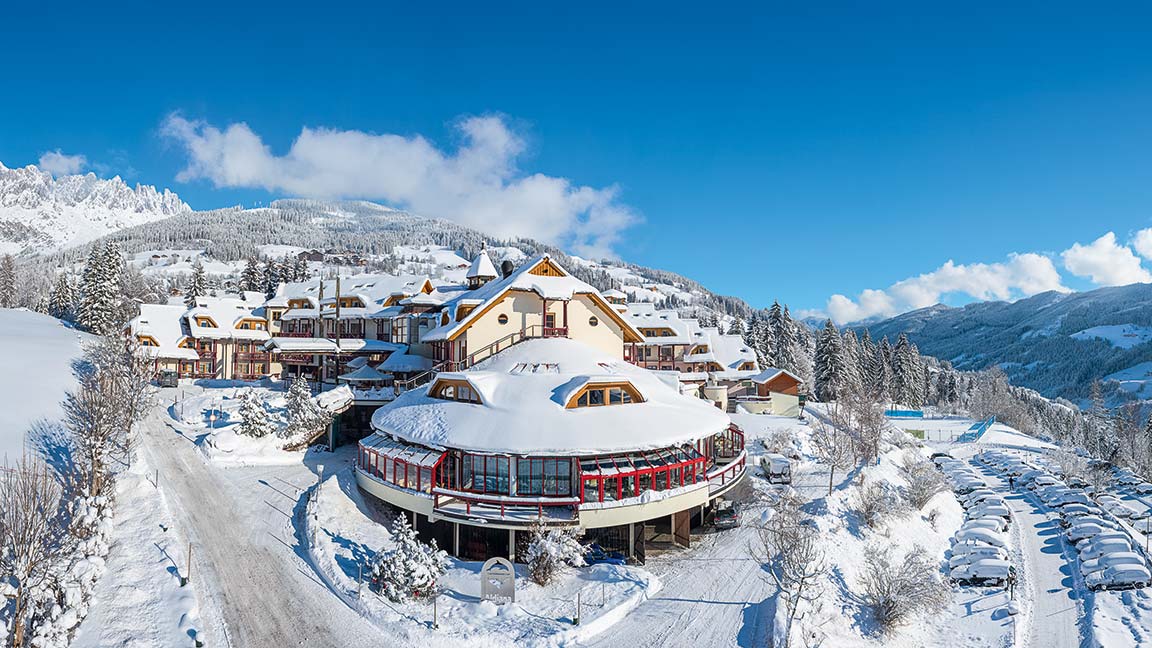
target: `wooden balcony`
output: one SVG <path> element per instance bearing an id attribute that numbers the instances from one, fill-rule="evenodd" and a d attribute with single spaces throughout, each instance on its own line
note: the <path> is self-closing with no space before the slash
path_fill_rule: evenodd
<path id="1" fill-rule="evenodd" d="M 568 337 L 568 327 L 542 327 L 542 337 L 548 338 L 561 337 Z"/>

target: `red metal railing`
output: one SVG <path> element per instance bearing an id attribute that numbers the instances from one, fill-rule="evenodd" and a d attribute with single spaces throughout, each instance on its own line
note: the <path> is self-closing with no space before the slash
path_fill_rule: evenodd
<path id="1" fill-rule="evenodd" d="M 481 348 L 471 352 L 464 358 L 459 360 L 443 361 L 435 365 L 430 369 L 409 379 L 395 381 L 394 386 L 397 394 L 430 382 L 441 371 L 460 371 L 469 368 L 478 362 L 486 359 L 503 350 L 529 339 L 557 337 L 567 337 L 568 329 L 564 327 L 544 327 L 537 325 L 532 325 L 509 334 Z"/>
<path id="2" fill-rule="evenodd" d="M 576 518 L 576 508 L 579 504 L 578 498 L 571 497 L 567 498 L 544 499 L 535 497 L 527 498 L 521 498 L 513 496 L 497 496 L 474 494 L 461 491 L 456 491 L 437 487 L 433 489 L 434 508 L 441 508 L 441 497 L 462 502 L 465 506 L 465 513 L 471 516 L 473 504 L 495 508 L 499 508 L 501 518 L 505 518 L 508 508 L 521 511 L 535 509 L 538 517 L 543 517 L 544 508 L 568 507 L 572 509 L 572 519 Z"/>
<path id="3" fill-rule="evenodd" d="M 710 483 L 722 485 L 734 479 L 743 471 L 746 461 L 746 455 L 742 452 L 738 459 L 726 465 L 721 469 L 708 473 L 707 478 Z"/>

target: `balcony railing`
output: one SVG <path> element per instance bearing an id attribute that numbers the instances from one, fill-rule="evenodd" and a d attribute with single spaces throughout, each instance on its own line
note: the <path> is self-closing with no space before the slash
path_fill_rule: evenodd
<path id="1" fill-rule="evenodd" d="M 568 337 L 568 327 L 544 327 L 542 330 L 542 337 L 548 338 L 559 337 Z"/>
<path id="2" fill-rule="evenodd" d="M 276 337 L 299 338 L 307 338 L 314 337 L 310 331 L 281 331 L 275 335 Z"/>
<path id="3" fill-rule="evenodd" d="M 503 350 L 529 339 L 567 337 L 568 331 L 567 327 L 544 327 L 537 325 L 532 325 L 509 334 L 481 348 L 471 352 L 463 359 L 440 362 L 428 370 L 409 379 L 395 381 L 394 385 L 397 393 L 403 392 L 425 384 L 431 381 L 437 373 L 444 371 L 459 371 L 467 369 L 477 363 L 490 357 Z"/>
<path id="4" fill-rule="evenodd" d="M 471 493 L 437 487 L 433 489 L 434 509 L 440 514 L 457 517 L 468 517 L 498 519 L 505 522 L 529 524 L 538 521 L 573 522 L 578 519 L 579 499 L 574 497 L 524 497 Z"/>
<path id="5" fill-rule="evenodd" d="M 201 361 L 210 361 L 215 362 L 216 358 L 215 350 L 210 349 L 197 349 L 198 356 Z"/>

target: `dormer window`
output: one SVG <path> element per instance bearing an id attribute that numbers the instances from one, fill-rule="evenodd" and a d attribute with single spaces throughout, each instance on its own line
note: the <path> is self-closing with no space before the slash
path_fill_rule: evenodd
<path id="1" fill-rule="evenodd" d="M 198 327 L 205 328 L 217 328 L 216 324 L 211 318 L 204 316 L 195 316 L 195 322 Z"/>
<path id="2" fill-rule="evenodd" d="M 477 404 L 482 404 L 479 394 L 472 385 L 465 380 L 440 380 L 429 390 L 429 394 L 432 398 Z"/>
<path id="3" fill-rule="evenodd" d="M 595 407 L 636 403 L 644 400 L 630 383 L 604 383 L 587 385 L 566 404 L 569 409 L 576 408 Z"/>

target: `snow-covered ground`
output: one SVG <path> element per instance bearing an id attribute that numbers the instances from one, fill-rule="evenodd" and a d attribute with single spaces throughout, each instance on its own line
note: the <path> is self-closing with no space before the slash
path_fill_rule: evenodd
<path id="1" fill-rule="evenodd" d="M 66 392 L 74 386 L 73 363 L 81 356 L 83 344 L 92 338 L 49 316 L 20 309 L 0 309 L 0 358 L 4 358 L 4 368 L 0 373 L 0 443 L 0 462 L 4 456 L 10 461 L 16 460 L 25 449 L 26 441 L 29 450 L 36 451 L 39 438 L 46 434 L 51 435 L 62 415 L 61 402 Z"/>
<path id="2" fill-rule="evenodd" d="M 1077 340 L 1102 340 L 1117 348 L 1128 349 L 1152 340 L 1152 328 L 1138 326 L 1131 324 L 1122 324 L 1120 325 L 1105 325 L 1093 327 L 1071 334 L 1070 337 Z"/>

